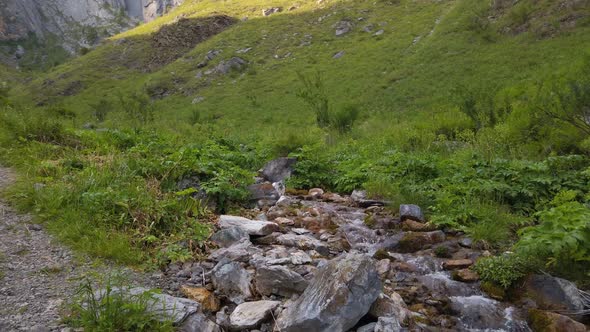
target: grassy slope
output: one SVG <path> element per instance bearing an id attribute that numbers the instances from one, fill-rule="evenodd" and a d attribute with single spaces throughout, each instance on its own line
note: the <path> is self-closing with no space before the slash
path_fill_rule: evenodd
<path id="1" fill-rule="evenodd" d="M 488 178 L 502 177 L 503 162 L 489 166 L 472 152 L 490 151 L 490 161 L 504 145 L 502 130 L 471 134 L 479 137 L 446 138 L 467 148 L 449 156 L 413 146 L 414 139 L 435 147 L 439 127 L 475 129 L 465 116 L 455 111 L 449 92 L 455 87 L 482 88 L 516 86 L 510 92 L 517 95 L 531 83 L 550 74 L 559 75 L 573 71 L 590 49 L 590 35 L 587 20 L 579 19 L 574 27 L 560 27 L 547 35 L 545 21 L 555 28 L 574 13 L 587 16 L 588 8 L 557 7 L 553 1 L 540 1 L 526 11 L 489 8 L 479 0 L 430 1 L 331 1 L 319 6 L 316 1 L 302 1 L 299 9 L 261 18 L 261 9 L 273 6 L 290 7 L 289 1 L 188 1 L 171 14 L 122 34 L 85 56 L 73 60 L 30 82 L 27 89 L 13 89 L 18 101 L 31 104 L 55 100 L 78 114 L 74 127 L 91 120 L 89 104 L 104 98 L 116 102 L 119 94 L 128 94 L 147 86 L 168 88 L 170 95 L 156 102 L 158 120 L 153 124 L 164 135 L 157 139 L 134 134 L 76 130 L 72 145 L 67 134 L 55 144 L 37 144 L 33 138 L 12 149 L 12 155 L 36 162 L 28 173 L 40 176 L 23 185 L 22 192 L 32 191 L 32 183 L 46 180 L 54 194 L 28 193 L 27 209 L 41 207 L 60 217 L 62 209 L 71 212 L 52 226 L 70 243 L 96 255 L 134 262 L 141 261 L 141 254 L 125 250 L 130 241 L 139 246 L 154 234 L 134 224 L 119 233 L 109 229 L 116 211 L 110 201 L 139 202 L 138 212 L 152 213 L 157 221 L 168 220 L 160 215 L 162 206 L 177 201 L 171 188 L 151 182 L 169 177 L 167 167 L 181 165 L 188 175 L 199 164 L 213 173 L 212 188 L 227 192 L 246 183 L 231 176 L 240 173 L 246 179 L 269 156 L 264 149 L 283 139 L 292 148 L 292 137 L 305 136 L 303 144 L 327 142 L 304 157 L 314 159 L 326 145 L 329 162 L 309 163 L 309 178 L 319 175 L 346 191 L 370 184 L 375 192 L 399 194 L 401 186 L 414 189 L 404 201 L 438 207 L 437 217 L 475 214 L 484 219 L 482 234 L 503 228 L 506 237 L 513 236 L 508 226 L 498 227 L 494 221 L 508 219 L 493 199 L 478 207 L 479 190 L 486 189 L 471 172 L 489 171 Z M 179 17 L 198 18 L 222 13 L 237 18 L 250 17 L 191 50 L 176 61 L 151 72 L 147 65 L 153 51 L 150 34 Z M 317 129 L 313 112 L 295 95 L 301 85 L 296 72 L 308 74 L 321 71 L 330 101 L 336 110 L 352 103 L 360 106 L 362 113 L 350 135 L 330 141 L 331 133 Z M 167 155 L 172 151 L 184 151 L 185 145 L 218 137 L 237 139 L 256 151 L 255 158 L 234 145 L 228 158 L 224 147 L 206 146 L 203 160 L 176 161 L 177 155 Z M 250 63 L 245 72 L 197 77 L 202 72 L 233 56 L 241 56 Z M 150 249 L 154 251 L 187 235 L 164 229 Z M 102 126 L 128 128 L 131 124 L 124 114 L 111 112 Z M 334 37 L 334 23 L 348 18 L 356 27 L 344 37 Z M 222 50 L 221 54 L 202 70 L 197 65 L 209 50 Z M 544 164 L 522 167 L 514 160 L 515 175 L 534 169 L 552 169 Z M 369 23 L 385 31 L 380 37 L 362 30 Z M 514 189 L 513 178 L 499 180 L 501 190 Z M 192 125 L 189 120 L 195 110 L 201 113 L 199 123 Z M 237 167 L 209 163 L 242 160 Z M 77 197 L 92 197 L 97 194 L 96 207 Z M 473 23 L 476 17 L 493 17 L 487 24 Z M 42 138 L 47 124 L 36 129 L 34 120 L 31 126 Z M 110 206 L 114 215 L 95 216 Z M 443 190 L 422 187 L 438 181 Z M 524 138 L 513 145 L 528 144 L 527 130 L 523 132 Z M 82 162 L 86 171 L 79 173 L 72 166 Z M 191 102 L 197 95 L 206 98 L 195 106 Z M 246 46 L 253 49 L 244 55 L 235 53 Z M 331 58 L 339 50 L 347 53 L 340 59 Z M 120 221 L 135 222 L 133 212 Z M 544 202 L 556 195 L 553 190 L 543 196 Z M 62 93 L 78 89 L 78 93 L 65 98 Z M 93 229 L 85 220 L 105 227 Z M 300 46 L 305 39 L 311 41 L 310 46 Z M 468 212 L 453 211 L 456 205 Z M 512 130 L 521 133 L 517 122 Z M 170 216 L 183 215 L 174 209 Z M 26 128 L 19 137 L 28 137 Z M 52 199 L 63 197 L 58 205 Z M 404 149 L 402 141 L 412 148 Z M 532 199 L 528 206 L 539 202 Z M 577 172 L 574 178 L 583 179 Z M 311 185 L 325 185 L 320 181 Z"/>
<path id="2" fill-rule="evenodd" d="M 564 31 L 552 37 L 541 38 L 533 31 L 516 35 L 476 30 L 471 23 L 482 3 L 471 0 L 456 0 L 443 2 L 421 1 L 349 1 L 333 1 L 318 7 L 315 1 L 304 1 L 299 9 L 261 18 L 261 9 L 273 6 L 289 7 L 292 3 L 285 1 L 229 1 L 221 3 L 214 1 L 190 1 L 169 15 L 113 38 L 129 40 L 123 44 L 111 43 L 56 69 L 32 85 L 37 94 L 47 96 L 80 81 L 86 89 L 79 94 L 66 99 L 65 103 L 88 117 L 88 104 L 103 95 L 109 98 L 117 92 L 135 90 L 143 85 L 166 86 L 175 94 L 158 103 L 161 125 L 181 129 L 194 108 L 190 102 L 197 96 L 204 96 L 206 100 L 198 105 L 204 119 L 214 119 L 219 126 L 243 131 L 254 132 L 272 125 L 304 128 L 313 123 L 313 115 L 295 95 L 298 85 L 297 72 L 311 73 L 317 70 L 322 71 L 329 97 L 336 107 L 352 104 L 361 105 L 366 117 L 375 112 L 382 113 L 375 122 L 382 124 L 384 119 L 398 120 L 400 111 L 409 110 L 433 111 L 449 108 L 449 90 L 455 86 L 510 85 L 539 78 L 548 73 L 566 70 L 590 50 L 590 29 L 580 20 L 577 28 Z M 215 13 L 248 19 L 196 47 L 182 58 L 152 73 L 142 71 L 141 64 L 150 53 L 149 34 L 178 17 L 204 17 Z M 196 78 L 197 73 L 211 68 L 219 61 L 237 55 L 234 51 L 252 46 L 250 53 L 240 55 L 251 63 L 245 73 L 216 77 Z M 551 12 L 552 18 L 543 17 L 545 21 L 556 21 L 568 14 L 568 9 L 547 9 L 547 1 L 535 6 L 537 13 Z M 335 37 L 333 25 L 342 19 L 350 19 L 355 25 L 354 31 L 342 37 Z M 203 70 L 196 67 L 206 53 L 213 49 L 223 52 Z M 510 13 L 503 13 L 501 18 L 492 23 L 494 30 L 512 24 Z M 384 30 L 384 35 L 377 36 L 364 32 L 363 27 L 369 24 Z M 311 35 L 311 46 L 300 46 L 306 35 Z M 332 59 L 332 55 L 342 50 L 347 53 L 340 59 Z M 49 89 L 42 82 L 48 79 L 53 82 Z M 250 99 L 256 95 L 256 104 Z"/>

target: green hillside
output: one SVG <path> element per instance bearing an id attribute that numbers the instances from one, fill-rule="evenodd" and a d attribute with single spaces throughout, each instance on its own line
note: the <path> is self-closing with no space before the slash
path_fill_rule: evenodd
<path id="1" fill-rule="evenodd" d="M 191 101 L 200 96 L 205 98 L 198 106 L 204 118 L 223 116 L 217 123 L 237 130 L 256 129 L 272 120 L 274 126 L 298 124 L 303 127 L 313 123 L 313 116 L 295 95 L 299 84 L 297 72 L 310 75 L 319 70 L 322 74 L 327 95 L 335 109 L 358 104 L 364 117 L 383 123 L 384 117 L 399 119 L 399 113 L 409 110 L 433 113 L 454 107 L 448 95 L 455 87 L 469 87 L 474 89 L 505 88 L 541 80 L 547 75 L 576 71 L 576 64 L 588 51 L 589 41 L 587 7 L 583 5 L 559 6 L 552 1 L 521 3 L 514 7 L 490 6 L 483 1 L 330 1 L 318 6 L 315 1 L 307 1 L 289 12 L 290 2 L 231 1 L 220 4 L 215 1 L 188 2 L 171 14 L 116 37 L 106 45 L 43 76 L 31 85 L 35 100 L 42 103 L 57 100 L 77 111 L 81 117 L 90 121 L 88 104 L 104 96 L 146 88 L 151 97 L 157 99 L 159 122 L 174 126 L 188 118 L 193 108 Z M 228 15 L 237 21 L 226 30 L 192 48 L 187 26 L 197 25 L 211 15 Z M 243 70 L 229 75 L 203 74 L 221 62 L 238 55 L 249 63 Z M 351 33 L 336 37 L 334 25 L 345 19 L 353 25 Z M 197 68 L 210 50 L 221 51 L 206 67 Z M 283 7 L 283 12 L 262 18 L 262 8 Z M 171 44 L 156 46 L 158 39 L 173 39 Z M 332 59 L 340 51 L 346 52 L 342 58 Z M 243 55 L 236 52 L 247 48 L 252 49 Z M 188 46 L 176 47 L 186 41 Z M 157 30 L 166 27 L 158 36 Z"/>
<path id="2" fill-rule="evenodd" d="M 62 240 L 83 251 L 131 264 L 156 263 L 198 253 L 175 253 L 163 258 L 161 249 L 188 238 L 201 241 L 208 236 L 211 212 L 237 211 L 247 205 L 247 190 L 255 171 L 272 158 L 289 155 L 299 158 L 295 175 L 287 184 L 292 190 L 319 187 L 346 194 L 355 189 L 367 189 L 373 197 L 390 201 L 393 211 L 401 203 L 420 204 L 437 227 L 461 230 L 496 254 L 511 249 L 526 257 L 534 252 L 541 266 L 587 282 L 590 250 L 588 225 L 590 132 L 590 1 L 373 0 L 369 1 L 238 1 L 188 0 L 170 14 L 114 37 L 85 55 L 35 76 L 31 81 L 11 84 L 10 105 L 3 108 L 0 129 L 2 161 L 19 169 L 24 176 L 8 196 L 23 209 L 35 211 Z M 217 204 L 217 211 L 207 211 L 186 192 L 177 192 L 177 181 L 197 174 L 205 191 Z M 264 17 L 263 9 L 281 7 L 282 11 Z"/>

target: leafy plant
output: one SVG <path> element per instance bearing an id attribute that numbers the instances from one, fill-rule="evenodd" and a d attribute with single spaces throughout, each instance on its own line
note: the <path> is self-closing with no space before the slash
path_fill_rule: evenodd
<path id="1" fill-rule="evenodd" d="M 528 272 L 529 268 L 525 259 L 519 255 L 513 254 L 503 254 L 505 255 L 483 258 L 477 261 L 473 268 L 479 275 L 483 281 L 491 282 L 506 289 L 510 288 L 514 283 L 524 277 Z"/>
<path id="2" fill-rule="evenodd" d="M 588 264 L 590 258 L 590 209 L 581 203 L 574 201 L 570 201 L 540 212 L 536 214 L 540 221 L 539 225 L 525 228 L 520 231 L 520 239 L 516 246 L 520 250 L 528 252 L 541 252 L 548 256 L 547 266 L 550 267 L 565 265 L 569 262 L 576 264 Z M 553 201 L 557 203 L 568 194 L 557 195 L 558 200 Z M 569 199 L 573 198 L 570 191 Z"/>

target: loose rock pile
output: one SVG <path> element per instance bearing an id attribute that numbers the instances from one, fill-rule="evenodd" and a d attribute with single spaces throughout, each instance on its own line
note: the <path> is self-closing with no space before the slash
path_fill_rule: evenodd
<path id="1" fill-rule="evenodd" d="M 179 287 L 194 289 L 206 294 L 192 297 L 202 305 L 202 314 L 221 329 L 231 331 L 383 331 L 418 330 L 429 327 L 453 329 L 482 329 L 491 326 L 498 329 L 528 331 L 527 325 L 521 317 L 524 313 L 503 303 L 488 298 L 479 290 L 476 273 L 468 268 L 483 252 L 463 246 L 468 242 L 464 237 L 446 233 L 422 222 L 424 217 L 418 206 L 402 206 L 403 221 L 381 206 L 384 202 L 370 201 L 358 191 L 353 197 L 342 196 L 315 189 L 302 196 L 281 196 L 274 205 L 255 209 L 256 220 L 235 216 L 220 215 L 217 232 L 210 239 L 220 247 L 212 251 L 205 261 L 168 266 L 166 273 L 170 280 L 169 291 L 176 292 Z M 436 258 L 435 249 L 445 246 L 449 258 Z M 469 319 L 475 317 L 488 317 L 484 320 Z"/>

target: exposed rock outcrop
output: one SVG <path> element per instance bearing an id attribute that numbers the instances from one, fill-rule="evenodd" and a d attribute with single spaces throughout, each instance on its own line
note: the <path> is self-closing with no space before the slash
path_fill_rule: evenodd
<path id="1" fill-rule="evenodd" d="M 97 44 L 100 40 L 133 27 L 139 22 L 145 22 L 150 21 L 167 12 L 172 8 L 181 4 L 184 0 L 30 0 L 5 0 L 0 3 L 0 42 L 17 41 L 35 36 L 38 40 L 44 41 L 51 37 L 55 38 L 60 46 L 70 53 L 76 53 L 80 47 L 90 47 Z M 2 50 L 3 53 L 12 53 L 16 58 L 19 47 Z M 20 53 L 29 51 L 21 47 Z"/>

